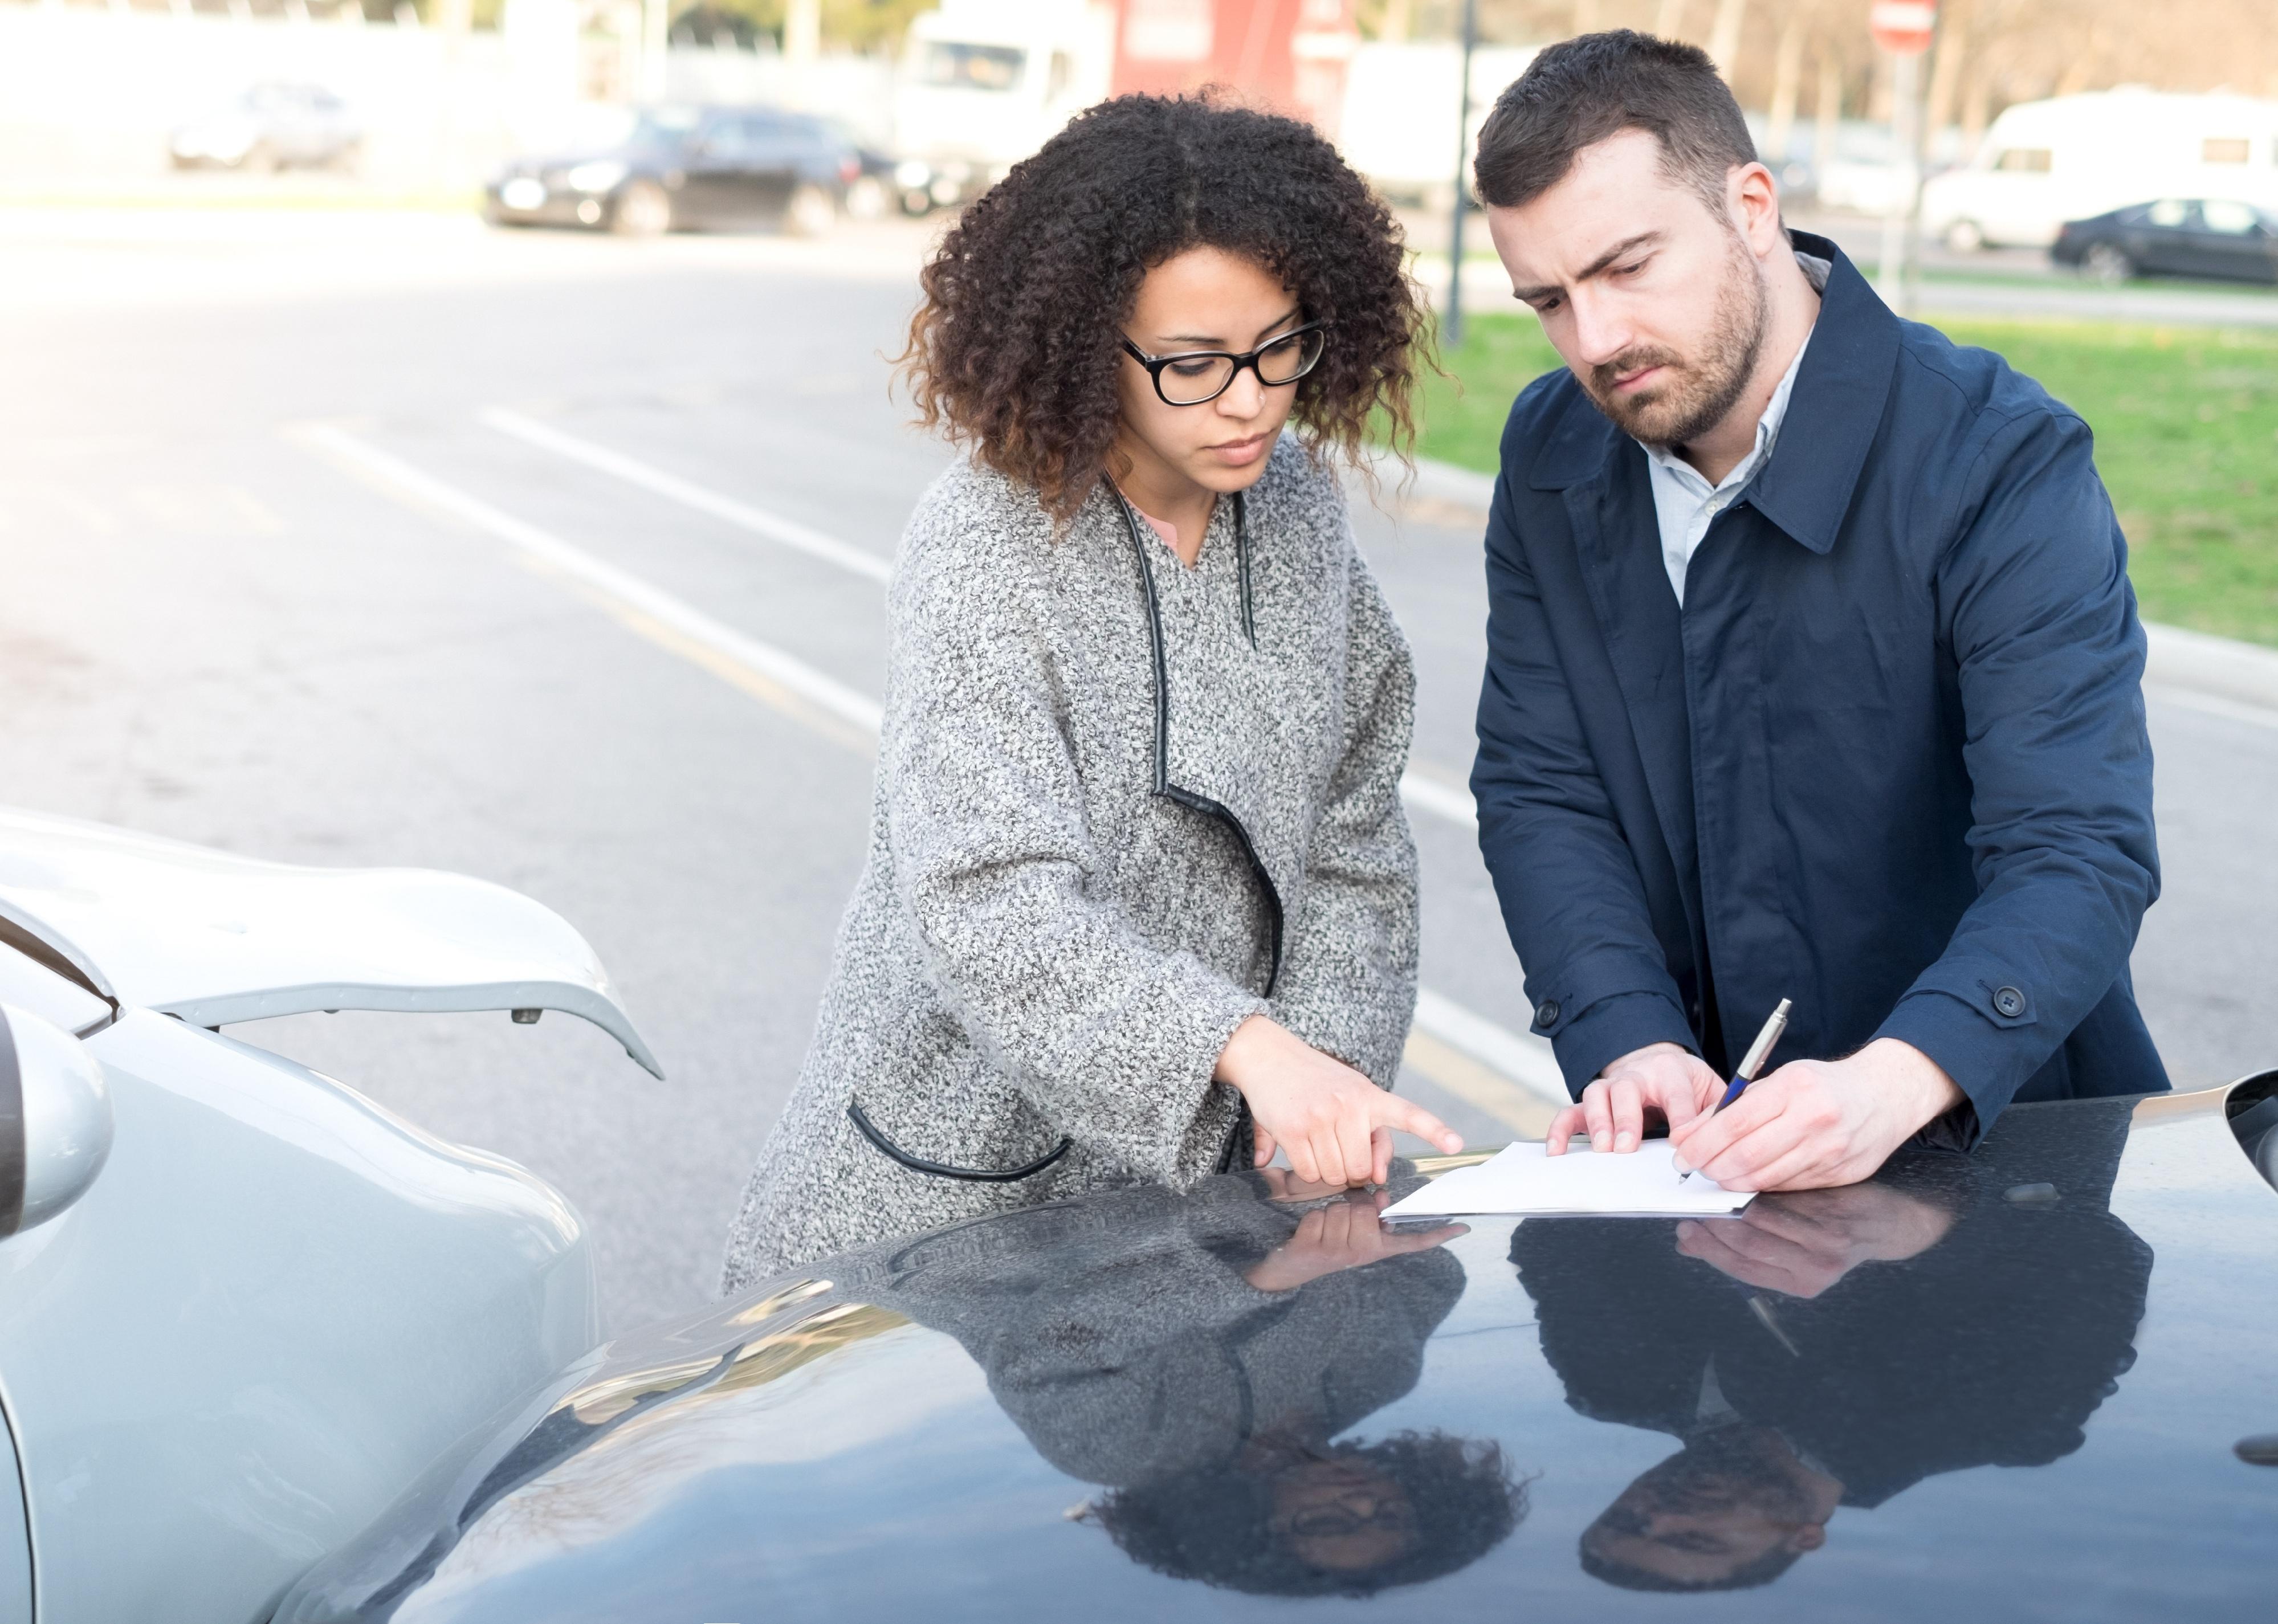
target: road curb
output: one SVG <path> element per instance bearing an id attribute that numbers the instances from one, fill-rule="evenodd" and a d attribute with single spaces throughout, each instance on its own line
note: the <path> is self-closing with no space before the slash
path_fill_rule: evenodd
<path id="1" fill-rule="evenodd" d="M 2146 680 L 2278 712 L 2278 650 L 2158 622 L 2145 621 L 2149 645 Z M 1428 458 L 1417 458 L 1414 477 L 1403 486 L 1403 471 L 1396 460 L 1380 453 L 1374 463 L 1386 502 L 1395 508 L 1405 500 L 1467 509 L 1482 524 L 1492 501 L 1494 477 Z"/>

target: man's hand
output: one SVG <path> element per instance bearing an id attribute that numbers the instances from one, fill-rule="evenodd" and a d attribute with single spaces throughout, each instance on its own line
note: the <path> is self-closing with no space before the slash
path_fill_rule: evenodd
<path id="1" fill-rule="evenodd" d="M 1564 1108 L 1556 1116 L 1548 1134 L 1547 1154 L 1563 1155 L 1576 1132 L 1586 1131 L 1594 1151 L 1631 1152 L 1637 1149 L 1648 1122 L 1657 1118 L 1675 1128 L 1711 1108 L 1726 1085 L 1697 1056 L 1671 1042 L 1648 1045 L 1611 1062 L 1585 1090 L 1579 1103 Z"/>
<path id="2" fill-rule="evenodd" d="M 1940 1067 L 1911 1045 L 1883 1038 L 1840 1062 L 1793 1061 L 1755 1084 L 1724 1111 L 1671 1127 L 1678 1166 L 1696 1168 L 1728 1189 L 1748 1191 L 1814 1188 L 1854 1184 L 1872 1175 L 1892 1152 L 1923 1125 L 1963 1101 L 1963 1094 Z"/>
<path id="3" fill-rule="evenodd" d="M 1704 1261 L 1734 1280 L 1796 1298 L 1812 1299 L 1835 1285 L 1861 1262 L 1911 1259 L 1940 1241 L 1954 1222 L 1953 1213 L 1919 1196 L 1877 1183 L 1770 1196 L 1753 1202 L 1739 1217 L 1707 1223 L 1686 1221 L 1676 1226 L 1677 1247 L 1680 1254 Z"/>
<path id="4" fill-rule="evenodd" d="M 1385 1191 L 1348 1197 L 1304 1213 L 1289 1239 L 1248 1271 L 1245 1277 L 1253 1287 L 1266 1292 L 1290 1291 L 1331 1273 L 1367 1265 L 1388 1257 L 1430 1249 L 1468 1232 L 1467 1225 L 1445 1223 L 1426 1230 L 1386 1231 L 1378 1216 L 1390 1197 Z"/>
<path id="5" fill-rule="evenodd" d="M 1394 1127 L 1416 1135 L 1449 1155 L 1462 1149 L 1462 1140 L 1431 1113 L 1378 1086 L 1355 1069 L 1312 1048 L 1272 1020 L 1254 1015 L 1242 1023 L 1220 1056 L 1215 1076 L 1242 1092 L 1251 1111 L 1257 1167 L 1270 1161 L 1278 1144 L 1301 1179 L 1334 1185 L 1381 1184 L 1388 1177 Z"/>

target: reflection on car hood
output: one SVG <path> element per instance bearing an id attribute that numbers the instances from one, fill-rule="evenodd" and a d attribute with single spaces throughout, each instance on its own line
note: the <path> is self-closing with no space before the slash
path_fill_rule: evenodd
<path id="1" fill-rule="evenodd" d="M 493 1440 L 471 1447 L 287 1597 L 278 1620 L 746 1619 L 1288 1617 L 1293 1598 L 1457 1619 L 1784 1618 L 2101 1619 L 2260 1617 L 2278 1479 L 2240 1439 L 2278 1430 L 2267 1352 L 2278 1343 L 2278 1198 L 2241 1155 L 2214 1092 L 2013 1108 L 1974 1155 L 1905 1152 L 1867 1186 L 1760 1200 L 1738 1219 L 1473 1219 L 1468 1234 L 1395 1236 L 1342 1201 L 1280 1202 L 1258 1175 L 1211 1178 L 1185 1194 L 1144 1186 L 1027 1210 L 828 1259 L 717 1310 L 606 1348 Z"/>
<path id="2" fill-rule="evenodd" d="M 45 944 L 105 998 L 210 1026 L 322 1010 L 445 1011 L 554 1008 L 604 1028 L 646 1069 L 659 1071 L 591 948 L 558 914 L 508 888 L 464 876 L 419 869 L 326 869 L 272 863 L 50 814 L 0 807 L 0 915 Z"/>

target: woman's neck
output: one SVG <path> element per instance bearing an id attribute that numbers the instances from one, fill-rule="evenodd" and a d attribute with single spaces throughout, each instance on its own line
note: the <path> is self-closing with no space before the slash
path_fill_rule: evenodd
<path id="1" fill-rule="evenodd" d="M 1144 514 L 1172 527 L 1177 532 L 1174 551 L 1183 563 L 1191 568 L 1197 561 L 1219 494 L 1165 463 L 1146 448 L 1119 436 L 1119 446 L 1128 466 L 1115 482 L 1122 494 Z"/>

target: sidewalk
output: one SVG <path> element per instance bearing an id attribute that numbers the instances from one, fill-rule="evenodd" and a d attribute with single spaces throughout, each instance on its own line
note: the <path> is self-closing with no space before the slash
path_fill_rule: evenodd
<path id="1" fill-rule="evenodd" d="M 2025 316 L 2030 318 L 2136 322 L 2151 324 L 2250 327 L 2278 327 L 2278 297 L 2241 286 L 2232 292 L 2213 284 L 2206 292 L 2166 286 L 2107 288 L 2018 276 L 2010 280 L 1991 271 L 1981 277 L 1934 273 L 1920 284 L 1915 316 Z M 1508 277 L 1497 261 L 1467 255 L 1463 282 L 1463 305 L 1467 312 L 1523 314 L 1525 308 L 1514 301 Z M 1411 270 L 1435 309 L 1444 304 L 1449 280 L 1445 254 L 1426 254 L 1417 257 Z"/>
<path id="2" fill-rule="evenodd" d="M 2246 706 L 2250 720 L 2278 726 L 2278 650 L 2147 621 L 2149 646 L 2145 681 L 2158 688 L 2182 690 L 2221 707 Z M 1494 477 L 1444 462 L 1419 457 L 1414 477 L 1403 488 L 1397 462 L 1380 458 L 1378 468 L 1384 504 L 1389 511 L 1449 529 L 1484 525 L 1493 494 Z M 1368 500 L 1365 489 L 1358 489 L 1352 499 Z"/>

